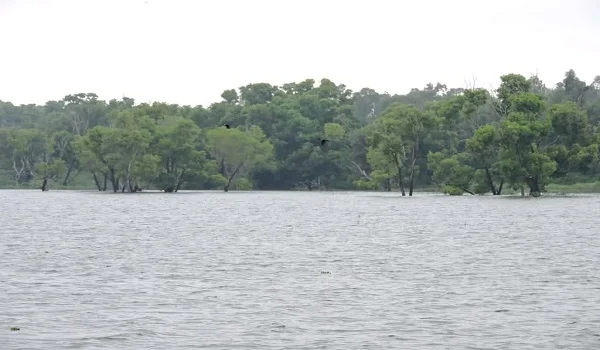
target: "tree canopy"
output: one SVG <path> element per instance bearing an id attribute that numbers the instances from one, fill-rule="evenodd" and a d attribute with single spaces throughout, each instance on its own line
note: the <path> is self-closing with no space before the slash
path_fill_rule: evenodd
<path id="1" fill-rule="evenodd" d="M 147 189 L 176 192 L 182 189 L 266 189 L 280 190 L 303 189 L 342 189 L 397 190 L 409 197 L 420 188 L 436 188 L 448 194 L 502 194 L 504 189 L 523 190 L 534 196 L 540 195 L 549 183 L 582 180 L 597 181 L 600 164 L 600 75 L 588 84 L 569 69 L 561 83 L 549 88 L 536 76 L 502 75 L 500 86 L 495 91 L 478 88 L 448 88 L 442 83 L 430 84 L 403 95 L 392 95 L 365 88 L 355 92 L 328 79 L 317 82 L 312 79 L 280 86 L 258 83 L 224 91 L 221 100 L 208 106 L 183 106 L 161 102 L 136 104 L 133 98 L 102 100 L 94 93 L 77 93 L 40 105 L 16 105 L 0 100 L 0 186 L 18 188 L 94 188 L 100 191 L 135 192 Z"/>

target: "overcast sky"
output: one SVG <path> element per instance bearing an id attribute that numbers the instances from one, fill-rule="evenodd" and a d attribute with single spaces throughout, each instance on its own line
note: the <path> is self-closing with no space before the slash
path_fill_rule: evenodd
<path id="1" fill-rule="evenodd" d="M 194 105 L 219 101 L 222 90 L 257 82 L 280 84 L 312 78 L 316 80 L 327 78 L 356 90 L 367 86 L 381 92 L 405 93 L 414 87 L 422 88 L 428 82 L 442 82 L 451 87 L 462 87 L 475 76 L 479 87 L 498 86 L 500 75 L 515 72 L 528 76 L 536 72 L 549 85 L 555 85 L 571 67 L 588 84 L 600 71 L 600 0 L 430 0 L 426 1 L 380 0 L 361 1 L 351 0 L 226 0 L 0 0 L 0 100 L 16 103 L 40 103 L 76 92 L 95 92 L 103 99 L 133 97 L 138 102 L 160 101 Z"/>

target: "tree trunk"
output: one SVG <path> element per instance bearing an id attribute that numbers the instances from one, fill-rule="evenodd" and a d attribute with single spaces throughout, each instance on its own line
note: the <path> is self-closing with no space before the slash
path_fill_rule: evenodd
<path id="1" fill-rule="evenodd" d="M 486 177 L 488 185 L 493 195 L 497 195 L 499 194 L 496 190 L 489 170 L 486 166 L 485 169 Z"/>
<path id="2" fill-rule="evenodd" d="M 541 193 L 539 183 L 539 178 L 538 176 L 532 177 L 534 176 L 531 176 L 526 179 L 528 185 L 530 189 L 529 196 L 536 197 L 540 197 Z"/>
<path id="3" fill-rule="evenodd" d="M 115 171 L 114 168 L 110 168 L 109 170 L 110 174 L 110 180 L 113 188 L 113 192 L 116 193 L 119 191 L 119 182 L 115 175 Z"/>
<path id="4" fill-rule="evenodd" d="M 64 185 L 62 186 L 67 186 L 70 181 L 69 182 L 69 178 L 74 167 L 75 161 L 76 160 L 72 160 L 69 164 L 67 171 L 67 172 L 64 179 L 62 183 Z"/>
<path id="5" fill-rule="evenodd" d="M 504 182 L 504 180 L 501 180 L 499 187 L 497 191 L 497 195 L 501 195 L 502 190 Z"/>
<path id="6" fill-rule="evenodd" d="M 224 187 L 224 191 L 227 192 L 228 192 L 233 179 L 233 174 L 230 178 L 229 176 L 227 183 Z"/>
<path id="7" fill-rule="evenodd" d="M 132 188 L 131 185 L 131 181 L 130 177 L 132 161 L 128 163 L 127 169 L 125 175 L 125 182 L 123 185 L 123 191 L 124 193 L 126 188 L 130 193 Z"/>
<path id="8" fill-rule="evenodd" d="M 404 195 L 405 197 L 404 179 L 403 180 L 402 168 L 396 156 L 394 156 L 395 163 L 396 163 L 397 171 L 398 183 L 403 197 Z"/>
<path id="9" fill-rule="evenodd" d="M 95 172 L 91 172 L 93 176 L 94 181 L 98 189 L 98 191 L 102 191 L 102 189 L 96 174 Z"/>
<path id="10" fill-rule="evenodd" d="M 177 181 L 174 191 L 174 192 L 178 192 L 184 181 L 185 169 L 184 169 L 178 178 Z"/>
<path id="11" fill-rule="evenodd" d="M 409 185 L 409 196 L 411 196 L 413 195 L 414 183 L 414 170 L 416 159 L 417 158 L 415 158 L 412 163 L 410 172 Z"/>
<path id="12" fill-rule="evenodd" d="M 103 173 L 104 177 L 102 191 L 106 191 L 107 187 L 108 178 L 108 174 L 107 173 Z"/>
<path id="13" fill-rule="evenodd" d="M 44 178 L 41 189 L 43 191 L 48 191 L 48 182 L 47 178 Z"/>
<path id="14" fill-rule="evenodd" d="M 15 172 L 15 177 L 16 187 L 18 188 L 20 184 L 20 179 L 21 175 L 25 169 L 25 164 L 23 160 L 21 158 L 21 167 L 19 170 L 17 167 L 16 162 L 13 158 L 13 168 Z"/>
<path id="15" fill-rule="evenodd" d="M 365 170 L 360 167 L 360 165 L 355 162 L 351 160 L 349 161 L 353 164 L 354 164 L 361 176 L 365 177 L 367 180 L 371 180 L 372 178 L 367 174 Z M 351 170 L 353 168 L 349 166 L 348 166 Z"/>
<path id="16" fill-rule="evenodd" d="M 461 188 L 462 191 L 472 195 L 474 195 L 476 194 L 471 191 L 467 189 Z"/>
<path id="17" fill-rule="evenodd" d="M 412 160 L 410 172 L 409 185 L 409 196 L 412 196 L 414 187 L 415 167 L 416 163 L 419 153 L 419 138 L 417 134 L 412 151 Z"/>
<path id="18" fill-rule="evenodd" d="M 404 196 L 406 195 L 404 185 L 403 177 L 400 169 L 398 169 L 399 173 L 398 176 L 398 180 L 402 196 Z"/>
<path id="19" fill-rule="evenodd" d="M 247 161 L 245 160 L 239 164 L 233 172 L 228 178 L 228 180 L 227 184 L 224 188 L 224 192 L 228 192 L 230 186 L 233 179 L 244 164 Z"/>

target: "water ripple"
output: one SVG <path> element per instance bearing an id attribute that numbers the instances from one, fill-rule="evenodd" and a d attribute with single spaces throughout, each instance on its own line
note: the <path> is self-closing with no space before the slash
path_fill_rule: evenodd
<path id="1" fill-rule="evenodd" d="M 10 349 L 382 349 L 394 348 L 421 349 L 600 349 L 600 217 L 600 196 L 564 196 L 533 199 L 516 197 L 452 197 L 422 194 L 406 199 L 394 193 L 284 192 L 184 192 L 172 195 L 145 193 L 133 195 L 85 192 L 0 191 L 3 214 L 0 218 L 0 324 L 0 344 Z M 19 331 L 8 331 L 11 326 L 21 327 Z"/>

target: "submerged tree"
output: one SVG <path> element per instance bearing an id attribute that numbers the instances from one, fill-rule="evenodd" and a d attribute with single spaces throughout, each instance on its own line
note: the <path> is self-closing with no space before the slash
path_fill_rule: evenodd
<path id="1" fill-rule="evenodd" d="M 506 118 L 500 125 L 500 142 L 502 149 L 500 155 L 500 168 L 503 174 L 512 184 L 517 185 L 524 183 L 528 187 L 530 196 L 539 196 L 547 183 L 550 176 L 557 170 L 557 164 L 544 152 L 547 145 L 544 141 L 551 131 L 551 124 L 544 114 L 546 106 L 542 96 L 529 92 L 518 92 L 508 97 L 510 108 Z"/>
<path id="2" fill-rule="evenodd" d="M 227 181 L 224 187 L 224 191 L 227 192 L 236 178 L 245 175 L 254 168 L 268 161 L 272 155 L 272 146 L 260 128 L 253 126 L 248 131 L 244 131 L 237 129 L 215 128 L 207 131 L 207 141 L 209 153 L 220 165 L 220 171 Z"/>
<path id="3" fill-rule="evenodd" d="M 423 155 L 421 148 L 427 132 L 432 127 L 434 122 L 430 115 L 422 112 L 415 107 L 399 103 L 395 103 L 388 108 L 372 125 L 370 136 L 370 146 L 382 153 L 388 160 L 388 162 L 394 164 L 396 175 L 398 185 L 403 196 L 405 195 L 405 189 L 408 185 L 409 196 L 412 196 L 414 188 L 415 178 L 419 170 L 417 162 Z"/>
<path id="4" fill-rule="evenodd" d="M 196 124 L 189 120 L 183 119 L 177 119 L 171 124 L 159 128 L 156 146 L 157 161 L 160 164 L 156 181 L 157 186 L 165 192 L 177 192 L 190 176 L 200 176 L 204 178 L 209 177 L 205 170 L 210 166 L 207 158 L 207 154 L 202 149 L 201 130 Z"/>

